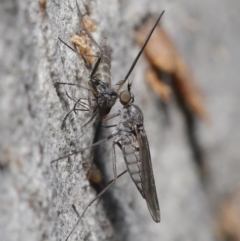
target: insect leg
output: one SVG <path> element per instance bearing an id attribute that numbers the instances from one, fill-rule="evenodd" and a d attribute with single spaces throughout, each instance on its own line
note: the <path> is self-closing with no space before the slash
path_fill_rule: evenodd
<path id="1" fill-rule="evenodd" d="M 88 123 L 86 123 L 81 127 L 84 128 L 85 128 L 82 133 L 80 137 L 78 138 L 81 138 L 87 131 L 90 127 L 92 125 L 90 125 L 95 119 L 98 113 L 97 109 L 98 111 L 97 107 L 96 109 L 93 113 L 91 117 L 87 122 Z"/>
<path id="2" fill-rule="evenodd" d="M 97 115 L 98 113 L 98 107 L 96 106 L 93 112 L 92 117 L 81 127 L 84 128 L 87 126 L 88 126 L 87 128 L 90 126 L 87 125 L 91 124 Z"/>
<path id="3" fill-rule="evenodd" d="M 101 125 L 101 127 L 106 128 L 116 127 L 118 125 L 116 124 L 112 125 Z"/>
<path id="4" fill-rule="evenodd" d="M 116 112 L 110 113 L 106 115 L 103 119 L 103 121 L 106 121 L 114 118 L 120 115 L 120 112 L 118 111 Z"/>
<path id="5" fill-rule="evenodd" d="M 82 212 L 87 212 L 86 211 L 85 209 L 86 209 L 91 206 L 94 202 L 95 201 L 102 196 L 107 189 L 112 185 L 113 185 L 114 179 L 112 179 L 112 180 L 108 182 L 108 183 L 104 189 L 98 194 L 97 195 L 94 199 L 90 201 L 90 202 L 87 206 L 84 210 L 84 211 Z M 79 219 L 80 217 L 80 216 L 77 210 L 76 211 L 75 203 L 79 201 L 80 198 L 77 199 L 73 201 L 75 202 L 72 205 L 72 206 L 78 217 Z M 118 179 L 127 172 L 129 171 L 127 169 L 125 170 L 118 175 L 117 174 L 117 179 Z M 83 213 L 81 215 L 81 217 L 85 214 Z"/>
<path id="6" fill-rule="evenodd" d="M 88 29 L 86 28 L 84 23 L 83 20 L 83 14 L 82 14 L 79 6 L 77 2 L 77 0 L 76 0 L 76 4 L 78 12 L 78 14 L 81 20 L 81 23 L 84 28 L 81 29 L 84 31 L 86 31 L 87 34 L 92 41 L 101 52 L 101 49 L 97 42 L 95 40 L 92 36 Z"/>
<path id="7" fill-rule="evenodd" d="M 79 101 L 77 100 L 72 97 L 66 92 L 65 92 L 68 98 L 75 102 Z"/>
<path id="8" fill-rule="evenodd" d="M 90 74 L 90 82 L 93 77 L 97 69 L 102 57 L 102 51 L 100 47 L 93 37 L 92 36 L 88 29 L 86 28 L 82 19 L 83 19 L 83 17 L 79 6 L 76 0 L 77 11 L 78 9 L 78 14 L 81 20 L 81 23 L 83 27 L 81 30 L 86 32 L 88 36 L 94 44 L 99 50 L 100 53 L 96 62 L 94 65 L 92 70 Z"/>
<path id="9" fill-rule="evenodd" d="M 73 83 L 60 82 L 56 82 L 55 84 L 59 84 L 60 85 L 61 84 L 66 85 L 70 85 L 79 87 L 85 89 L 89 91 L 92 91 L 92 89 L 88 88 L 88 87 Z"/>
<path id="10" fill-rule="evenodd" d="M 116 143 L 114 140 L 112 145 L 113 151 L 113 173 L 114 177 L 112 181 L 94 198 L 86 207 L 82 213 L 78 220 L 69 234 L 65 240 L 66 241 L 67 241 L 77 226 L 81 220 L 81 219 L 90 206 L 100 197 L 113 185 L 114 185 L 117 179 L 125 173 L 128 171 L 126 170 L 119 175 L 117 175 L 116 163 L 116 159 L 115 148 Z"/>
<path id="11" fill-rule="evenodd" d="M 88 104 L 87 104 L 81 100 L 83 100 L 83 98 L 80 98 L 74 105 L 73 109 L 76 115 L 76 111 L 89 111 L 90 109 L 89 110 Z M 77 108 L 78 103 L 83 109 L 81 109 Z"/>
<path id="12" fill-rule="evenodd" d="M 84 128 L 87 124 L 88 125 L 81 135 L 79 138 L 81 138 L 86 132 L 91 125 L 89 125 L 89 124 L 93 122 L 98 113 L 97 108 L 96 110 L 93 114 L 89 121 L 83 125 Z M 119 115 L 119 112 L 115 112 L 117 113 L 108 114 L 102 121 L 106 121 L 116 117 Z M 118 125 L 111 125 L 113 126 L 109 126 L 109 127 L 113 127 Z M 107 126 L 106 128 L 108 128 Z"/>
<path id="13" fill-rule="evenodd" d="M 81 100 L 88 100 L 88 98 L 80 98 L 77 100 L 72 97 L 66 92 L 67 97 L 73 101 L 75 102 L 74 108 L 73 109 L 76 114 L 76 110 L 89 111 L 89 107 L 88 104 L 87 104 Z M 78 109 L 76 108 L 79 103 L 80 107 L 81 105 L 83 109 Z"/>
<path id="14" fill-rule="evenodd" d="M 75 151 L 71 153 L 65 155 L 51 161 L 51 163 L 53 163 L 65 158 L 67 158 L 73 155 L 79 154 L 80 153 L 87 149 L 89 149 L 100 144 L 105 142 L 111 139 L 117 135 L 118 135 L 118 130 L 114 130 L 116 131 L 113 131 L 110 135 L 103 139 L 97 142 L 96 142 L 89 146 Z"/>
<path id="15" fill-rule="evenodd" d="M 78 52 L 69 45 L 59 37 L 57 38 L 66 46 L 74 52 L 78 54 Z"/>
<path id="16" fill-rule="evenodd" d="M 70 113 L 74 111 L 76 115 L 76 111 L 89 111 L 89 108 L 87 108 L 84 102 L 81 102 L 82 98 L 78 99 L 80 100 L 77 100 L 73 108 L 67 113 L 62 122 L 61 128 L 63 128 L 65 124 L 66 120 L 70 114 Z M 82 106 L 82 109 L 76 109 L 76 105 L 79 104 Z"/>
<path id="17" fill-rule="evenodd" d="M 106 121 L 114 118 L 119 115 L 119 112 L 114 112 L 116 113 L 111 113 L 105 116 L 102 120 L 102 121 Z M 90 123 L 95 116 L 92 116 L 90 120 L 87 120 L 89 121 L 82 126 L 83 127 L 84 127 Z M 97 110 L 99 109 L 97 109 L 93 112 L 95 113 L 96 111 L 96 115 L 98 113 Z"/>
<path id="18" fill-rule="evenodd" d="M 80 216 L 77 210 L 75 205 L 73 204 L 72 203 L 72 207 L 78 218 L 80 218 Z"/>

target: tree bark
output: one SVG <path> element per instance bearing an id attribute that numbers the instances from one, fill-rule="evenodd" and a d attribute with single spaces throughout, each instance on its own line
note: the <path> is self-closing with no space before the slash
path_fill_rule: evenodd
<path id="1" fill-rule="evenodd" d="M 162 219 L 160 224 L 154 223 L 148 211 L 146 203 L 141 197 L 128 174 L 121 177 L 99 202 L 92 205 L 86 213 L 74 232 L 70 240 L 186 240 L 214 240 L 214 229 L 211 224 L 214 219 L 215 206 L 219 201 L 221 196 L 236 189 L 239 178 L 239 133 L 239 69 L 236 65 L 239 57 L 238 43 L 240 32 L 240 23 L 237 9 L 240 5 L 211 0 L 203 4 L 186 1 L 179 3 L 169 3 L 168 1 L 144 0 L 138 2 L 130 1 L 94 1 L 84 1 L 85 6 L 97 27 L 94 37 L 99 42 L 105 35 L 112 50 L 112 80 L 114 84 L 125 76 L 139 49 L 134 40 L 134 29 L 148 13 L 159 14 L 164 8 L 166 12 L 161 22 L 172 37 L 179 50 L 191 67 L 193 73 L 203 90 L 212 121 L 212 127 L 197 122 L 194 130 L 198 135 L 198 140 L 210 174 L 204 185 L 199 177 L 194 161 L 192 147 L 189 143 L 187 131 L 188 126 L 176 103 L 172 100 L 167 108 L 169 119 L 161 109 L 157 98 L 144 82 L 144 74 L 147 64 L 142 56 L 134 71 L 133 90 L 136 96 L 135 101 L 144 111 L 146 131 L 148 135 Z M 80 112 L 67 120 L 65 128 L 61 128 L 62 120 L 74 103 L 66 95 L 78 97 L 87 96 L 87 91 L 78 87 L 56 85 L 56 81 L 87 85 L 88 73 L 83 61 L 72 51 L 58 41 L 58 36 L 68 43 L 70 36 L 79 31 L 80 25 L 75 1 L 46 0 L 32 1 L 2 0 L 0 4 L 0 31 L 1 35 L 0 48 L 0 72 L 1 76 L 0 95 L 0 194 L 0 240 L 10 241 L 21 240 L 64 240 L 76 222 L 78 216 L 71 206 L 74 202 L 79 214 L 95 196 L 97 191 L 88 182 L 82 163 L 91 163 L 93 158 L 103 173 L 105 185 L 112 178 L 111 155 L 111 141 L 99 147 L 94 153 L 90 150 L 50 165 L 51 160 L 66 153 L 91 144 L 94 138 L 95 132 L 94 126 L 81 138 L 81 127 L 89 117 L 89 113 Z M 122 154 L 117 152 L 118 173 L 125 169 Z M 101 135 L 106 136 L 109 132 L 101 129 Z M 78 2 L 82 8 L 84 3 Z"/>

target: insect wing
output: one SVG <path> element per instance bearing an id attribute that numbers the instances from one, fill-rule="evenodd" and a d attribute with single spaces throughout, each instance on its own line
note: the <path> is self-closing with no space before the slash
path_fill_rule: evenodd
<path id="1" fill-rule="evenodd" d="M 125 162 L 127 166 L 128 171 L 139 192 L 140 192 L 143 198 L 145 198 L 144 196 L 142 183 L 141 170 L 141 163 L 140 152 L 135 150 L 136 145 L 139 146 L 138 140 L 137 139 L 135 135 L 132 134 L 127 137 L 130 139 L 131 139 L 131 143 L 120 146 L 121 149 L 124 157 Z"/>
<path id="2" fill-rule="evenodd" d="M 142 173 L 143 189 L 143 193 L 147 203 L 149 211 L 152 217 L 155 222 L 160 222 L 160 210 L 157 195 L 155 184 L 154 176 L 152 167 L 151 158 L 148 141 L 147 138 L 146 134 L 144 130 L 138 131 L 140 130 L 136 130 L 137 136 L 140 146 L 140 153 L 141 159 Z"/>

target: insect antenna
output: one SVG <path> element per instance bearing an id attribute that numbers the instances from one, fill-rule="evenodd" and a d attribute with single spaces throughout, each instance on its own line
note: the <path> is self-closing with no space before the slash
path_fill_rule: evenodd
<path id="1" fill-rule="evenodd" d="M 130 75 L 136 64 L 143 51 L 149 40 L 156 27 L 159 22 L 165 11 L 162 11 L 162 12 L 158 18 L 155 24 L 150 32 L 146 38 L 146 39 L 142 47 L 132 64 L 127 74 L 124 79 L 124 80 L 119 81 L 118 85 L 119 85 L 118 91 L 121 87 L 126 81 Z"/>

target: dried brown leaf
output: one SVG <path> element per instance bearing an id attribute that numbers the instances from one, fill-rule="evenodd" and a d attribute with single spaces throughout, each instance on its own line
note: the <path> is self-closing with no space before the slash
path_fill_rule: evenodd
<path id="1" fill-rule="evenodd" d="M 168 73 L 174 73 L 176 70 L 176 62 L 177 54 L 172 43 L 171 43 L 170 39 L 166 33 L 162 28 L 158 26 L 154 31 L 146 47 L 145 46 L 144 52 L 146 55 L 150 63 L 161 70 Z M 153 19 L 149 19 L 136 33 L 136 38 L 139 45 L 143 44 L 147 35 L 151 29 L 155 22 Z"/>
<path id="2" fill-rule="evenodd" d="M 179 57 L 177 64 L 177 70 L 173 76 L 173 83 L 175 91 L 179 94 L 186 105 L 192 112 L 200 118 L 204 120 L 209 120 L 209 119 L 203 100 L 202 96 L 188 69 L 187 68 L 186 64 Z"/>
<path id="3" fill-rule="evenodd" d="M 97 184 L 101 182 L 102 180 L 102 175 L 100 171 L 96 166 L 94 163 L 91 163 L 90 167 L 89 165 L 85 165 L 83 166 L 86 174 L 87 179 L 92 182 Z"/>
<path id="4" fill-rule="evenodd" d="M 92 42 L 90 38 L 89 38 L 85 32 L 82 32 L 81 35 L 74 35 L 70 37 L 70 41 L 74 44 L 76 48 L 79 53 L 88 63 L 93 64 L 94 60 L 94 55 L 92 46 Z"/>
<path id="5" fill-rule="evenodd" d="M 167 102 L 169 99 L 171 91 L 170 87 L 160 80 L 153 68 L 148 68 L 145 73 L 147 81 L 150 86 L 160 97 L 164 102 Z"/>
<path id="6" fill-rule="evenodd" d="M 47 0 L 38 0 L 38 2 L 39 6 L 42 11 L 46 9 L 46 4 Z"/>
<path id="7" fill-rule="evenodd" d="M 83 19 L 84 26 L 85 28 L 92 32 L 94 32 L 96 30 L 96 26 L 94 22 L 88 15 L 84 15 L 82 21 Z"/>
<path id="8" fill-rule="evenodd" d="M 227 240 L 240 241 L 240 192 L 233 194 L 230 198 L 222 203 L 219 210 L 219 213 L 217 221 L 217 236 L 222 239 Z"/>

